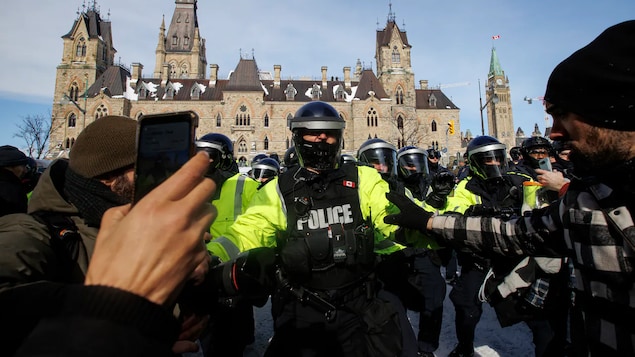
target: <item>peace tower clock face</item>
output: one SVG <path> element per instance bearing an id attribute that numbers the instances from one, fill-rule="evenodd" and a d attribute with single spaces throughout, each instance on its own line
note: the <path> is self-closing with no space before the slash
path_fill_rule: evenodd
<path id="1" fill-rule="evenodd" d="M 502 85 L 503 83 L 502 78 L 501 80 L 500 78 L 496 80 L 496 82 L 498 85 Z"/>

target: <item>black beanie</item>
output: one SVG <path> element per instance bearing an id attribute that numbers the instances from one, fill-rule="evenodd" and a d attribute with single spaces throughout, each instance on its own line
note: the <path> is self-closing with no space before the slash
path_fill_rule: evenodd
<path id="1" fill-rule="evenodd" d="M 79 175 L 88 178 L 93 178 L 134 165 L 136 158 L 136 133 L 137 121 L 123 116 L 105 116 L 88 125 L 78 136 L 69 154 L 69 168 Z"/>
<path id="2" fill-rule="evenodd" d="M 559 64 L 553 71 L 549 79 L 544 97 L 545 101 L 560 106 L 563 110 L 575 113 L 583 117 L 585 121 L 595 126 L 624 131 L 635 131 L 635 20 L 631 20 L 609 27 L 588 45 L 580 49 Z"/>
<path id="3" fill-rule="evenodd" d="M 5 146 L 0 146 L 0 167 L 10 167 L 14 166 L 25 165 L 28 163 L 28 159 L 26 155 L 17 148 L 13 146 L 7 145 L 3 145 Z"/>

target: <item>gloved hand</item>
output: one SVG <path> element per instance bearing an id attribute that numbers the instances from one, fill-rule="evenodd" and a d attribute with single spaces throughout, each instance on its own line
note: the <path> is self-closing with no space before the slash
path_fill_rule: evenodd
<path id="1" fill-rule="evenodd" d="M 410 199 L 403 194 L 392 191 L 386 193 L 387 199 L 397 206 L 401 212 L 397 214 L 388 215 L 384 217 L 384 223 L 398 225 L 405 228 L 416 229 L 425 232 L 427 229 L 427 223 L 433 214 L 426 211 Z"/>
<path id="2" fill-rule="evenodd" d="M 271 294 L 275 285 L 275 269 L 276 255 L 274 249 L 270 248 L 262 247 L 249 250 L 242 253 L 234 259 L 214 267 L 210 272 L 215 285 L 218 288 L 225 294 L 229 296 L 241 295 L 251 299 L 254 298 L 260 298 Z"/>
<path id="3" fill-rule="evenodd" d="M 434 176 L 431 183 L 432 192 L 426 197 L 426 203 L 433 207 L 438 208 L 442 208 L 446 205 L 447 197 L 451 192 L 455 185 L 454 181 L 455 177 L 451 172 L 447 171 L 441 171 Z"/>

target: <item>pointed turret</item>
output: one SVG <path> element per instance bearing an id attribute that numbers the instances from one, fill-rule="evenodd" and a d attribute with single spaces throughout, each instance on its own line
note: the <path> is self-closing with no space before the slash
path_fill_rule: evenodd
<path id="1" fill-rule="evenodd" d="M 497 76 L 503 76 L 504 72 L 500 64 L 497 56 L 495 47 L 492 47 L 490 63 L 490 69 L 488 75 L 488 77 Z"/>

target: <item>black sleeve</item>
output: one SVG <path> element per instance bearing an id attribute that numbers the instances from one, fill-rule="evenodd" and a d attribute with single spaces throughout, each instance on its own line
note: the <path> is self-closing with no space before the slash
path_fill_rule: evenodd
<path id="1" fill-rule="evenodd" d="M 68 285 L 64 287 L 66 291 L 59 313 L 43 317 L 24 341 L 15 356 L 158 356 L 173 356 L 171 349 L 179 334 L 180 326 L 169 310 L 131 293 L 114 288 L 99 286 Z"/>

